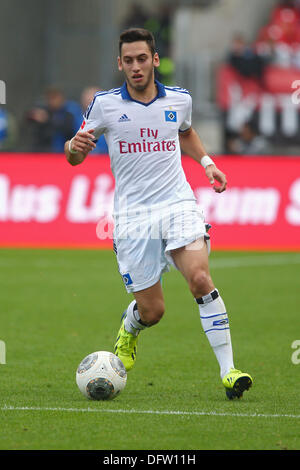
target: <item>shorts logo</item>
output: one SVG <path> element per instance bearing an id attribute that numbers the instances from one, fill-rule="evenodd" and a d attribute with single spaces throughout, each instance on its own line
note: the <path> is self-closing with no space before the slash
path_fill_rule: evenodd
<path id="1" fill-rule="evenodd" d="M 133 282 L 129 273 L 127 273 L 123 275 L 122 274 L 123 280 L 126 286 L 133 284 Z"/>
<path id="2" fill-rule="evenodd" d="M 177 112 L 175 111 L 165 111 L 165 121 L 170 122 L 177 122 Z"/>
<path id="3" fill-rule="evenodd" d="M 84 119 L 81 125 L 81 129 L 83 129 L 85 125 L 85 121 Z"/>

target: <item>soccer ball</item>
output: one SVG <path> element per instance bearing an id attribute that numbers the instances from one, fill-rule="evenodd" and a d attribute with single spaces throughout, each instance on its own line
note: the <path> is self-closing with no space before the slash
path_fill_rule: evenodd
<path id="1" fill-rule="evenodd" d="M 83 359 L 79 365 L 76 372 L 76 382 L 83 395 L 92 400 L 109 400 L 115 398 L 124 388 L 126 384 L 127 378 L 126 370 L 121 360 L 117 356 L 110 352 L 104 351 L 98 351 L 90 354 Z"/>

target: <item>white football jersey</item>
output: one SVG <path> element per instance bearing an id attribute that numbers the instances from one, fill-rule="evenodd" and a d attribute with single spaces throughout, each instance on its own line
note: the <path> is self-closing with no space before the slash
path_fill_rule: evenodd
<path id="1" fill-rule="evenodd" d="M 115 179 L 114 210 L 114 215 L 128 214 L 144 207 L 165 206 L 180 201 L 195 201 L 194 194 L 185 176 L 181 162 L 181 153 L 178 132 L 187 130 L 191 125 L 192 100 L 188 91 L 179 87 L 167 87 L 156 81 L 158 93 L 154 100 L 146 104 L 132 99 L 128 92 L 126 83 L 120 88 L 96 93 L 85 114 L 81 129 L 86 130 L 94 129 L 94 134 L 97 139 L 104 133 L 108 147 L 111 164 L 111 169 Z"/>

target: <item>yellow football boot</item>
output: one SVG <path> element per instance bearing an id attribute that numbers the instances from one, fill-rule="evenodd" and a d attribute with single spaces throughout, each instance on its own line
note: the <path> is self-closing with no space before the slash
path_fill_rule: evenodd
<path id="1" fill-rule="evenodd" d="M 223 377 L 222 382 L 225 388 L 226 393 L 227 397 L 231 400 L 237 398 L 241 398 L 244 391 L 248 390 L 252 385 L 253 381 L 250 375 L 246 373 L 244 373 L 239 370 L 235 369 L 231 369 L 230 372 Z"/>
<path id="2" fill-rule="evenodd" d="M 126 317 L 126 311 L 122 316 L 121 322 L 121 326 L 118 333 L 115 345 L 114 352 L 116 356 L 118 356 L 124 365 L 127 372 L 132 369 L 136 360 L 137 348 L 138 335 L 134 335 L 126 331 L 124 325 L 124 321 Z"/>

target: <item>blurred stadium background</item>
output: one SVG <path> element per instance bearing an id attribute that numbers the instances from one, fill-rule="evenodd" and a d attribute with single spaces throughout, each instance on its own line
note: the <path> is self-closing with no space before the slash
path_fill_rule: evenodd
<path id="1" fill-rule="evenodd" d="M 72 192 L 72 180 L 78 175 L 83 200 L 91 198 L 91 187 L 107 201 L 98 213 L 86 217 L 81 213 L 73 217 L 82 228 L 83 222 L 94 222 L 108 210 L 111 199 L 105 188 L 112 185 L 106 154 L 105 140 L 87 163 L 79 169 L 70 169 L 61 156 L 64 141 L 74 135 L 80 124 L 83 110 L 86 106 L 88 92 L 120 86 L 123 80 L 117 69 L 118 36 L 123 29 L 130 26 L 141 26 L 153 30 L 162 62 L 157 76 L 163 83 L 178 85 L 189 89 L 193 97 L 193 125 L 199 132 L 209 154 L 220 158 L 220 164 L 230 179 L 229 191 L 218 203 L 206 192 L 198 187 L 204 180 L 195 181 L 193 186 L 211 221 L 223 227 L 223 247 L 267 247 L 270 240 L 270 248 L 299 248 L 300 201 L 299 158 L 299 129 L 300 15 L 300 2 L 296 0 L 182 0 L 131 1 L 127 0 L 88 0 L 83 3 L 78 0 L 26 0 L 4 0 L 1 4 L 0 27 L 1 66 L 0 127 L 0 199 L 1 244 L 37 243 L 44 245 L 52 241 L 41 233 L 50 229 L 53 218 L 69 205 L 66 199 Z M 233 225 L 239 230 L 230 235 L 224 237 L 224 230 Z M 188 177 L 193 179 L 191 163 L 184 162 Z M 26 235 L 28 227 L 40 220 L 45 221 L 30 230 L 34 236 Z M 249 240 L 249 229 L 256 229 L 257 238 Z M 38 216 L 37 202 L 47 210 Z M 68 231 L 65 236 L 52 242 L 68 242 Z M 16 222 L 22 222 L 22 231 L 16 231 Z M 57 164 L 63 175 L 58 182 Z M 272 237 L 280 229 L 280 240 Z M 93 176 L 96 170 L 100 176 L 97 181 Z M 64 225 L 62 221 L 57 227 L 62 232 Z M 262 246 L 260 240 L 263 233 L 266 239 Z M 287 234 L 283 243 L 282 229 Z M 229 206 L 232 214 L 225 216 Z M 216 238 L 216 247 L 221 246 Z"/>
<path id="2" fill-rule="evenodd" d="M 62 0 L 0 0 L 0 254 L 1 314 L 0 359 L 1 375 L 0 412 L 1 416 L 0 449 L 299 449 L 299 329 L 300 175 L 299 129 L 300 49 L 300 1 L 258 0 Z M 159 327 L 145 333 L 139 361 L 121 397 L 113 403 L 86 402 L 75 385 L 75 369 L 84 356 L 98 349 L 111 350 L 119 324 L 119 315 L 129 301 L 118 272 L 111 239 L 114 183 L 104 142 L 80 166 L 69 166 L 62 151 L 64 141 L 76 132 L 91 91 L 119 86 L 123 80 L 117 69 L 118 35 L 127 26 L 145 26 L 154 32 L 162 62 L 157 76 L 163 82 L 188 88 L 193 96 L 193 123 L 210 153 L 228 177 L 228 189 L 222 194 L 213 193 L 200 165 L 183 155 L 184 170 L 211 227 L 212 252 L 209 260 L 214 279 L 229 305 L 237 366 L 253 374 L 254 388 L 240 403 L 225 402 L 216 363 L 205 337 L 199 331 L 199 317 L 191 313 L 196 305 L 177 272 L 170 272 L 164 281 L 167 314 Z M 179 345 L 178 332 L 187 336 Z"/>

